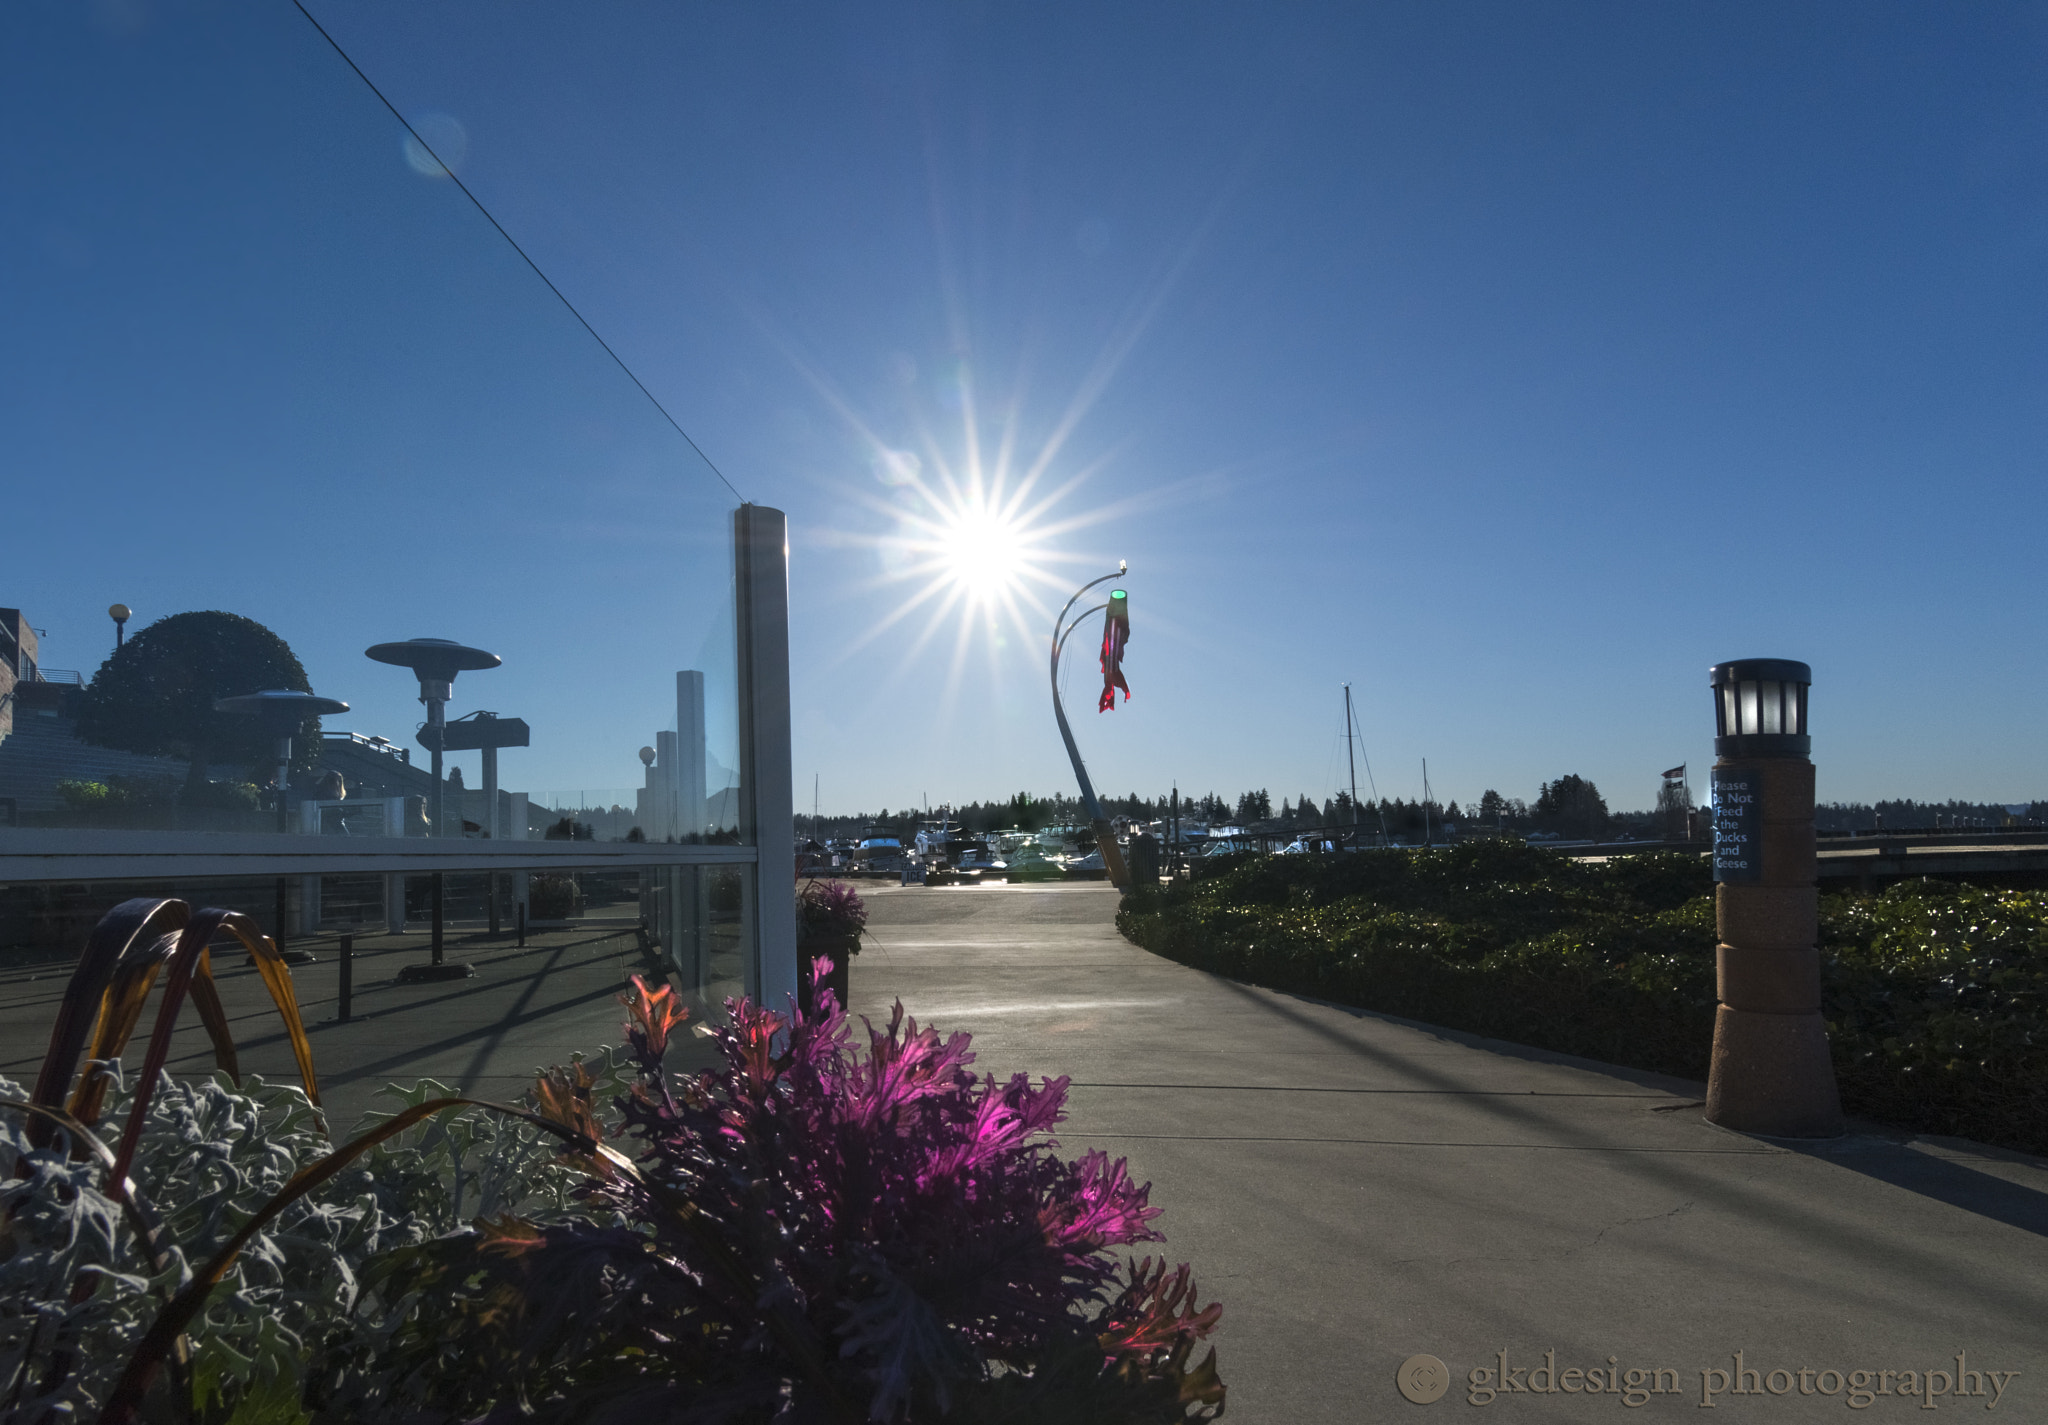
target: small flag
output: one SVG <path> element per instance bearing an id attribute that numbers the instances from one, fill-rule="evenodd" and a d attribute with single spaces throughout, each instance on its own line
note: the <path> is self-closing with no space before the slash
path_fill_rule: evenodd
<path id="1" fill-rule="evenodd" d="M 1686 764 L 1681 764 L 1662 773 L 1664 779 L 1679 779 L 1684 776 L 1686 769 Z"/>

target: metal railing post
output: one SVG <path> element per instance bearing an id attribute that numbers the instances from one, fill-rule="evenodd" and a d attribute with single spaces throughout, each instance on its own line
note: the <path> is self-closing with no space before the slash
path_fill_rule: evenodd
<path id="1" fill-rule="evenodd" d="M 350 1023 L 352 1008 L 352 981 L 353 935 L 345 932 L 339 939 L 339 1023 Z"/>

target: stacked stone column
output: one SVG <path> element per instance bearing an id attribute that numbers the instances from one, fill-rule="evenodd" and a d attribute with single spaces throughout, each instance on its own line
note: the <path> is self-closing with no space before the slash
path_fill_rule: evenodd
<path id="1" fill-rule="evenodd" d="M 1837 1136 L 1843 1121 L 1822 1014 L 1818 950 L 1818 892 L 1814 828 L 1815 770 L 1805 753 L 1804 680 L 1800 680 L 1796 729 L 1787 693 L 1785 720 L 1766 733 L 1725 724 L 1717 741 L 1716 828 L 1717 1009 L 1706 1109 L 1708 1121 L 1739 1131 L 1796 1138 Z M 1750 674 L 1765 661 L 1717 667 L 1716 684 L 1724 683 L 1726 669 Z M 1754 796 L 1754 814 L 1741 815 L 1739 801 Z M 1761 671 L 1805 668 L 1773 662 Z"/>

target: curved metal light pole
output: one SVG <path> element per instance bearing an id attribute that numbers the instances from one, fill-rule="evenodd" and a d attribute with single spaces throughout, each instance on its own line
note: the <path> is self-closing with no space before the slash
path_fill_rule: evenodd
<path id="1" fill-rule="evenodd" d="M 1075 772 L 1084 808 L 1089 815 L 1109 880 L 1121 889 L 1130 882 L 1114 833 L 1095 793 L 1075 741 L 1061 701 L 1058 680 L 1061 653 L 1066 639 L 1080 622 L 1104 606 L 1089 609 L 1067 626 L 1067 614 L 1087 591 L 1101 584 L 1124 576 L 1128 565 L 1120 560 L 1119 570 L 1091 581 L 1076 591 L 1055 620 L 1050 665 L 1052 696 L 1057 723 Z"/>

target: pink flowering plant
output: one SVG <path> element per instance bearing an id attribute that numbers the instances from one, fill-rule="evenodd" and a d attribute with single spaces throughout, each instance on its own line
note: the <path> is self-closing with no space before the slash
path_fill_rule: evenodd
<path id="1" fill-rule="evenodd" d="M 1159 1239 L 1146 1186 L 1101 1151 L 1063 1159 L 1051 1132 L 1063 1118 L 1067 1079 L 977 1076 L 967 1035 L 921 1027 L 897 1004 L 886 1026 L 855 1033 L 832 993 L 820 987 L 817 1013 L 784 1016 L 741 999 L 714 1033 L 720 1066 L 685 1078 L 667 1072 L 663 1058 L 683 1016 L 670 990 L 637 983 L 627 1026 L 638 1077 L 617 1105 L 621 1134 L 639 1144 L 632 1172 L 606 1167 L 609 1148 L 576 1159 L 591 1169 L 578 1214 L 541 1222 L 504 1217 L 384 1258 L 374 1287 L 383 1301 L 416 1301 L 402 1328 L 378 1342 L 374 1372 L 328 1371 L 320 1418 L 421 1421 L 946 1422 L 1116 1425 L 1217 1418 L 1225 1400 L 1212 1349 L 1195 1361 L 1222 1308 L 1198 1305 L 1188 1266 L 1118 1258 L 1113 1248 Z M 558 1107 L 592 1138 L 606 1129 L 568 1094 Z"/>
<path id="2" fill-rule="evenodd" d="M 867 906 L 851 885 L 843 882 L 809 880 L 797 894 L 798 935 L 803 939 L 826 938 L 847 940 L 851 953 L 858 953 L 860 938 L 864 932 L 868 917 Z"/>

